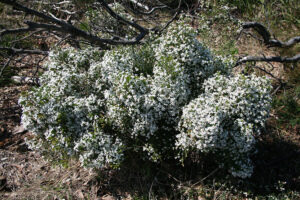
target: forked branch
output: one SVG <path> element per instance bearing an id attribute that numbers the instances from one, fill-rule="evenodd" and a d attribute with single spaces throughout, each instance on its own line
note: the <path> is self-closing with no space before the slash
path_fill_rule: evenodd
<path id="1" fill-rule="evenodd" d="M 297 36 L 292 38 L 285 42 L 279 40 L 275 38 L 272 38 L 270 33 L 268 29 L 260 23 L 256 22 L 247 22 L 242 25 L 243 29 L 247 29 L 252 28 L 260 35 L 263 37 L 264 44 L 270 47 L 290 47 L 300 42 L 300 36 Z"/>
<path id="2" fill-rule="evenodd" d="M 268 46 L 269 47 L 274 47 L 287 48 L 292 46 L 300 42 L 300 36 L 297 36 L 290 39 L 285 42 L 279 40 L 271 37 L 271 35 L 268 29 L 260 23 L 256 22 L 247 22 L 242 25 L 243 29 L 247 29 L 252 28 L 261 36 L 262 36 L 264 44 Z M 264 56 L 247 56 L 242 58 L 237 61 L 235 66 L 237 66 L 247 62 L 271 62 L 288 63 L 292 63 L 299 62 L 300 60 L 300 54 L 298 54 L 292 57 L 271 56 L 268 57 Z"/>

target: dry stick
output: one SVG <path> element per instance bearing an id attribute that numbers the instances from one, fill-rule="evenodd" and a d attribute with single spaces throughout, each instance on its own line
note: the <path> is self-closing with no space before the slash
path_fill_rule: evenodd
<path id="1" fill-rule="evenodd" d="M 217 200 L 218 199 L 218 196 L 217 196 L 218 194 L 221 191 L 221 189 L 225 187 L 227 181 L 221 185 L 216 192 L 214 192 L 214 197 L 213 197 L 213 200 Z M 215 191 L 215 190 L 214 191 Z"/>
<path id="2" fill-rule="evenodd" d="M 37 33 L 41 32 L 43 30 L 39 30 L 35 31 L 28 35 L 20 39 L 15 40 L 10 43 L 14 43 L 19 42 L 28 38 L 32 36 Z"/>
<path id="3" fill-rule="evenodd" d="M 35 29 L 31 27 L 26 27 L 28 28 L 24 28 L 10 29 L 5 29 L 1 31 L 0 32 L 0 38 L 5 35 L 10 34 L 15 34 L 28 32 L 36 30 Z"/>
<path id="4" fill-rule="evenodd" d="M 271 94 L 271 96 L 275 95 L 282 86 L 284 84 L 279 84 L 278 88 L 277 86 L 276 88 Z"/>
<path id="5" fill-rule="evenodd" d="M 273 71 L 275 69 L 274 65 L 270 62 L 266 63 L 269 64 L 271 67 L 270 71 Z"/>
<path id="6" fill-rule="evenodd" d="M 276 94 L 277 91 L 282 87 L 284 83 L 281 81 L 283 80 L 275 76 L 270 72 L 265 69 L 260 67 L 256 65 L 252 66 L 250 67 L 252 67 L 260 70 L 267 74 L 278 81 L 279 82 L 279 86 L 272 92 L 272 95 Z M 271 71 L 275 68 L 274 67 L 270 62 L 266 61 L 267 63 L 271 65 L 273 69 Z M 265 58 L 267 57 L 263 57 L 261 58 Z M 257 60 L 253 61 L 256 62 L 256 61 Z"/>
<path id="7" fill-rule="evenodd" d="M 58 39 L 60 40 L 55 44 L 55 46 L 59 46 L 61 44 L 66 40 L 69 38 L 70 38 L 71 35 L 69 34 L 63 38 Z"/>
<path id="8" fill-rule="evenodd" d="M 237 61 L 236 66 L 237 66 L 244 63 L 249 62 L 259 61 L 268 62 L 274 62 L 287 63 L 291 63 L 300 61 L 300 54 L 298 54 L 292 57 L 288 57 L 274 56 L 264 57 L 266 56 L 249 56 L 242 58 Z"/>
<path id="9" fill-rule="evenodd" d="M 195 186 L 200 183 L 202 182 L 217 172 L 220 168 L 217 168 L 215 169 L 205 177 L 201 179 L 202 180 L 195 182 L 197 183 L 192 184 L 191 187 Z"/>
<path id="10" fill-rule="evenodd" d="M 165 6 L 161 6 L 153 7 L 150 11 L 146 12 L 136 11 L 139 13 L 143 15 L 150 15 L 156 11 L 157 10 L 167 8 L 167 6 L 163 5 Z"/>
<path id="11" fill-rule="evenodd" d="M 169 20 L 161 30 L 158 31 L 161 33 L 174 21 L 179 14 L 181 10 L 182 0 L 180 0 L 178 6 L 176 10 L 176 12 L 172 18 L 172 19 Z"/>
<path id="12" fill-rule="evenodd" d="M 280 83 L 282 84 L 282 83 L 281 79 L 276 77 L 271 73 L 266 70 L 265 69 L 255 65 L 255 66 L 252 67 L 255 68 L 256 68 L 271 76 L 271 77 L 275 79 Z"/>
<path id="13" fill-rule="evenodd" d="M 148 6 L 141 3 L 136 0 L 129 0 L 129 1 L 138 6 L 146 10 L 149 10 L 149 7 Z"/>
<path id="14" fill-rule="evenodd" d="M 168 175 L 168 177 L 174 179 L 176 182 L 181 183 L 183 183 L 181 181 L 173 176 L 168 172 L 161 169 L 159 169 L 159 171 Z"/>
<path id="15" fill-rule="evenodd" d="M 129 7 L 125 4 L 121 4 L 127 9 L 136 14 L 148 16 L 154 13 L 155 11 L 166 8 L 170 8 L 169 7 L 165 5 L 153 7 L 150 11 L 146 12 L 141 11 L 139 10 L 133 9 Z"/>
<path id="16" fill-rule="evenodd" d="M 156 181 L 156 176 L 158 175 L 154 176 L 153 180 L 150 187 L 148 194 L 148 198 L 151 199 L 151 195 L 152 189 L 155 179 Z M 158 171 L 157 175 L 159 173 Z"/>
<path id="17" fill-rule="evenodd" d="M 7 66 L 8 66 L 12 59 L 12 56 L 11 56 L 8 61 L 4 64 L 0 72 L 0 76 L 1 78 L 2 74 Z"/>
<path id="18" fill-rule="evenodd" d="M 36 76 L 38 72 L 38 71 L 41 67 L 40 63 L 44 61 L 47 57 L 48 56 L 44 56 L 40 59 L 39 60 L 37 63 L 35 73 L 34 71 L 33 76 Z M 37 82 L 39 82 L 39 79 L 37 79 Z"/>
<path id="19" fill-rule="evenodd" d="M 74 15 L 78 12 L 73 11 L 73 12 L 66 10 L 59 8 L 61 7 L 55 7 L 54 5 L 53 9 L 57 10 L 58 12 L 62 12 L 69 15 Z"/>

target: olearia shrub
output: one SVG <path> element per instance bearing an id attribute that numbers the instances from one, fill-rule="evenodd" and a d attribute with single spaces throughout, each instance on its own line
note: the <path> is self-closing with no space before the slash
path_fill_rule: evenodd
<path id="1" fill-rule="evenodd" d="M 208 153 L 213 153 L 220 166 L 227 170 L 234 176 L 245 178 L 251 176 L 253 169 L 250 158 L 255 151 L 255 136 L 260 133 L 269 112 L 271 99 L 269 94 L 271 87 L 268 79 L 255 76 L 234 75 L 230 69 L 231 64 L 223 59 L 215 56 L 196 39 L 197 34 L 193 29 L 182 22 L 177 22 L 168 28 L 166 33 L 156 38 L 152 37 L 150 42 L 140 46 L 120 47 L 112 50 L 102 51 L 96 49 L 76 50 L 71 48 L 51 51 L 47 65 L 48 69 L 41 77 L 41 86 L 34 88 L 22 96 L 19 101 L 23 109 L 22 122 L 24 126 L 34 134 L 33 139 L 27 140 L 29 147 L 47 154 L 55 155 L 56 160 L 72 157 L 78 158 L 83 166 L 99 168 L 107 166 L 119 166 L 129 154 L 134 154 L 142 159 L 158 162 L 169 160 L 181 161 L 187 159 L 190 153 L 197 153 L 204 156 Z"/>

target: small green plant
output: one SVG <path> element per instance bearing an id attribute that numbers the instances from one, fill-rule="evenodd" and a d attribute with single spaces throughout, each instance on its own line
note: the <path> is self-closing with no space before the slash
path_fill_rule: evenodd
<path id="1" fill-rule="evenodd" d="M 240 12 L 250 12 L 254 11 L 257 7 L 259 5 L 264 1 L 262 0 L 246 0 L 242 1 L 238 0 L 219 0 L 219 3 L 223 3 L 224 4 L 228 3 L 229 5 L 234 6 L 238 8 Z"/>
<path id="2" fill-rule="evenodd" d="M 291 127 L 295 127 L 300 126 L 300 82 L 299 84 L 300 76 L 300 71 L 298 67 L 295 69 L 290 69 L 290 72 L 287 72 L 287 76 L 288 82 L 287 84 L 277 96 L 274 100 L 272 104 L 276 112 L 279 116 L 278 121 L 279 122 L 279 126 L 285 126 L 286 128 Z"/>
<path id="3" fill-rule="evenodd" d="M 299 90 L 299 87 L 297 87 L 295 93 L 293 93 L 290 91 L 286 93 L 279 96 L 278 98 L 274 99 L 274 100 L 273 104 L 279 116 L 279 123 L 284 124 L 286 124 L 288 126 L 293 126 L 300 125 L 300 110 L 299 97 L 296 97 L 297 89 Z"/>
<path id="4" fill-rule="evenodd" d="M 11 84 L 12 82 L 11 77 L 16 73 L 14 69 L 13 69 L 9 66 L 5 67 L 3 70 L 2 68 L 2 73 L 0 77 L 0 87 L 7 86 Z"/>

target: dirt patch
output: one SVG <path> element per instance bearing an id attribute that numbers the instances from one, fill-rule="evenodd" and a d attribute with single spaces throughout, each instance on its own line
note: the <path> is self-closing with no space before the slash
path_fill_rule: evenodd
<path id="1" fill-rule="evenodd" d="M 71 162 L 72 166 L 66 169 L 58 166 L 52 166 L 39 155 L 38 153 L 29 151 L 21 153 L 15 152 L 14 151 L 0 150 L 0 179 L 1 185 L 0 198 L 13 199 L 63 199 L 61 198 L 70 199 L 81 199 L 88 198 L 95 199 L 98 189 L 96 182 L 94 179 L 95 175 L 93 171 L 81 168 L 77 162 Z"/>

